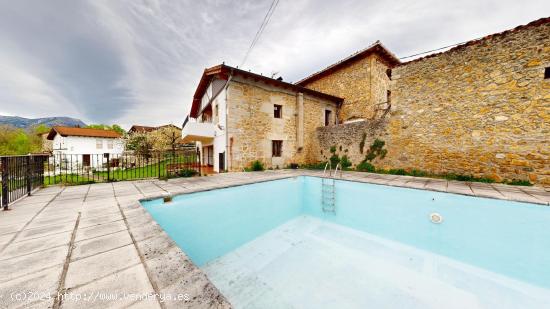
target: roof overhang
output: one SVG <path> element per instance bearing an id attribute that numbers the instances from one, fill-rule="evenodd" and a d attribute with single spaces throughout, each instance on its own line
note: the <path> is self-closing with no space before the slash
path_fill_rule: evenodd
<path id="1" fill-rule="evenodd" d="M 392 68 L 401 64 L 400 60 L 379 41 L 377 41 L 368 47 L 353 54 L 329 66 L 324 69 L 313 74 L 301 80 L 296 83 L 297 85 L 304 86 L 312 82 L 330 74 L 348 65 L 357 61 L 365 58 L 372 55 L 376 55 L 391 68 Z"/>
<path id="2" fill-rule="evenodd" d="M 106 130 L 86 128 L 70 127 L 59 127 L 55 126 L 50 129 L 50 131 L 47 136 L 47 140 L 53 140 L 57 134 L 63 137 L 71 136 L 82 137 L 105 138 L 111 138 L 115 139 L 121 137 L 121 135 L 115 131 L 111 130 Z"/>
<path id="3" fill-rule="evenodd" d="M 342 103 L 344 99 L 339 97 L 334 96 L 303 87 L 299 85 L 282 81 L 258 74 L 257 74 L 222 64 L 206 69 L 203 74 L 194 95 L 190 115 L 193 118 L 197 118 L 201 111 L 200 112 L 201 101 L 209 85 L 214 78 L 225 80 L 229 80 L 229 76 L 240 76 L 246 79 L 250 79 L 256 82 L 262 82 L 273 86 L 278 87 L 296 92 L 299 92 L 330 101 L 340 104 Z"/>
<path id="4" fill-rule="evenodd" d="M 55 128 L 51 128 L 49 134 L 48 132 L 47 138 L 48 140 L 52 140 L 54 139 L 56 134 L 57 134 L 57 130 L 56 132 Z"/>

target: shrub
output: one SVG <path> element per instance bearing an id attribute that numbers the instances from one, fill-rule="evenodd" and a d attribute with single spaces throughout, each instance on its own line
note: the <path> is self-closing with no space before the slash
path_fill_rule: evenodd
<path id="1" fill-rule="evenodd" d="M 444 174 L 443 177 L 448 180 L 466 181 L 471 182 L 473 182 L 494 183 L 495 181 L 496 180 L 488 178 L 482 177 L 480 178 L 469 175 L 465 175 L 450 173 L 448 174 Z"/>
<path id="2" fill-rule="evenodd" d="M 505 180 L 504 183 L 510 185 L 527 186 L 531 186 L 533 185 L 530 181 L 526 180 L 522 180 L 515 179 L 511 180 Z"/>
<path id="3" fill-rule="evenodd" d="M 376 170 L 374 166 L 370 163 L 366 161 L 363 161 L 356 166 L 356 170 L 358 171 L 369 172 L 375 172 Z"/>
<path id="4" fill-rule="evenodd" d="M 263 163 L 258 160 L 254 161 L 253 161 L 251 165 L 251 171 L 264 171 L 265 169 L 263 165 Z"/>
<path id="5" fill-rule="evenodd" d="M 326 163 L 322 162 L 318 162 L 318 163 L 305 164 L 301 165 L 301 168 L 306 169 L 323 170 L 325 167 Z"/>
<path id="6" fill-rule="evenodd" d="M 387 151 L 386 149 L 383 149 L 385 142 L 379 139 L 375 139 L 373 143 L 369 148 L 366 155 L 365 160 L 367 161 L 371 161 L 378 157 L 381 159 L 385 158 Z"/>
<path id="7" fill-rule="evenodd" d="M 336 166 L 340 161 L 340 159 L 338 155 L 334 154 L 329 158 L 329 159 L 331 163 L 332 167 L 336 167 Z"/>
<path id="8" fill-rule="evenodd" d="M 345 155 L 340 159 L 340 163 L 341 165 L 343 170 L 347 170 L 348 169 L 352 166 L 352 162 L 348 159 L 347 155 Z"/>
<path id="9" fill-rule="evenodd" d="M 334 154 L 335 153 L 337 149 L 336 150 L 336 146 L 332 146 L 331 148 L 330 146 L 330 152 Z"/>
<path id="10" fill-rule="evenodd" d="M 198 174 L 199 173 L 195 170 L 191 169 L 183 169 L 179 171 L 178 174 L 181 177 L 192 177 Z"/>
<path id="11" fill-rule="evenodd" d="M 415 169 L 412 169 L 410 173 L 408 174 L 411 176 L 420 177 L 424 177 L 428 176 L 428 174 L 427 172 Z"/>
<path id="12" fill-rule="evenodd" d="M 397 175 L 407 175 L 407 172 L 403 169 L 391 169 L 387 171 L 388 174 Z"/>

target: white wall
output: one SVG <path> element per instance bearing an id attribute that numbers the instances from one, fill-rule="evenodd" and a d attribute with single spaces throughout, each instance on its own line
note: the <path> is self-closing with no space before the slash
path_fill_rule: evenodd
<path id="1" fill-rule="evenodd" d="M 92 167 L 98 167 L 95 165 L 101 165 L 100 159 L 104 153 L 110 153 L 112 158 L 122 154 L 124 150 L 124 140 L 120 138 L 99 138 L 91 137 L 69 136 L 64 137 L 58 134 L 55 135 L 53 142 L 53 154 L 58 155 L 65 156 L 69 162 L 72 158 L 72 164 L 81 165 L 82 163 L 82 154 L 90 154 L 91 156 L 90 162 Z M 101 149 L 97 147 L 99 141 L 102 145 Z M 108 147 L 111 142 L 112 144 L 112 148 Z"/>
<path id="2" fill-rule="evenodd" d="M 216 98 L 212 101 L 212 122 L 215 126 L 215 135 L 214 140 L 210 143 L 202 143 L 198 142 L 197 145 L 201 151 L 201 162 L 205 163 L 204 157 L 206 152 L 203 152 L 203 147 L 214 145 L 213 166 L 215 171 L 219 173 L 219 153 L 222 153 L 226 151 L 226 100 L 226 89 L 223 89 Z M 211 91 L 207 91 L 201 101 L 205 103 L 212 94 L 211 87 L 212 89 L 212 84 L 207 88 Z M 215 80 L 216 84 L 214 88 L 220 89 L 221 85 L 220 84 L 222 81 L 225 85 L 225 81 Z M 226 161 L 224 165 L 227 169 L 227 153 L 226 156 Z M 201 116 L 199 115 L 197 119 L 201 123 Z M 216 116 L 216 106 L 219 113 Z"/>

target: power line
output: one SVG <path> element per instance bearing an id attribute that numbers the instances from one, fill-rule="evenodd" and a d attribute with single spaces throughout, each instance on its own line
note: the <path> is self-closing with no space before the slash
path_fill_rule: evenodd
<path id="1" fill-rule="evenodd" d="M 278 4 L 279 0 L 273 0 L 255 36 L 242 61 L 240 65 L 241 68 L 245 63 L 252 50 L 255 46 L 263 32 L 270 20 L 270 19 Z"/>
<path id="2" fill-rule="evenodd" d="M 405 59 L 417 56 L 422 55 L 433 52 L 453 47 L 467 43 L 472 41 L 476 41 L 483 38 L 484 37 L 480 37 L 478 38 L 458 43 L 457 43 L 439 48 L 423 52 L 407 56 L 403 57 L 400 57 L 400 59 Z"/>

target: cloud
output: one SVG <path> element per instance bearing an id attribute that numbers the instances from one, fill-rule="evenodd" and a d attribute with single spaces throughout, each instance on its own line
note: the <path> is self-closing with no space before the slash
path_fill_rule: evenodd
<path id="1" fill-rule="evenodd" d="M 94 123 L 146 124 L 153 125 L 168 123 L 180 124 L 188 111 L 192 96 L 203 69 L 223 62 L 239 65 L 271 2 L 250 0 L 237 2 L 228 0 L 188 1 L 155 0 L 143 1 L 120 1 L 98 0 L 81 1 L 61 0 L 39 1 L 4 1 L 0 5 L 0 113 L 35 117 L 57 115 L 75 116 Z M 289 81 L 296 81 L 380 39 L 398 56 L 404 56 L 508 29 L 541 17 L 539 12 L 549 12 L 550 4 L 543 1 L 465 1 L 455 2 L 428 0 L 410 1 L 349 1 L 281 0 L 274 15 L 244 67 L 265 74 L 277 72 Z"/>

